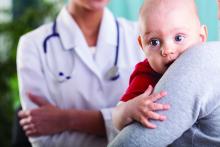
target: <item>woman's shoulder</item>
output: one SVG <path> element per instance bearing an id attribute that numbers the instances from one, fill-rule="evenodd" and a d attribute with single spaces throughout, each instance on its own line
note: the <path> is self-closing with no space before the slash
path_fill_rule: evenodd
<path id="1" fill-rule="evenodd" d="M 52 23 L 50 23 L 52 22 L 41 25 L 35 29 L 28 32 L 22 35 L 21 38 L 24 40 L 29 40 L 27 41 L 34 40 L 41 40 L 42 37 L 42 40 L 46 36 L 51 33 L 52 27 Z"/>
<path id="2" fill-rule="evenodd" d="M 18 51 L 22 53 L 23 54 L 31 54 L 36 53 L 37 50 L 41 50 L 42 49 L 42 45 L 47 35 L 51 34 L 51 23 L 49 23 L 47 24 L 42 25 L 35 29 L 29 32 L 28 32 L 20 37 L 18 45 Z"/>

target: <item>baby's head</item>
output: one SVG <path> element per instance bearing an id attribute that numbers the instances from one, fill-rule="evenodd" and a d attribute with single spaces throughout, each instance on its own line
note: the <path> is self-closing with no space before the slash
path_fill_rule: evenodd
<path id="1" fill-rule="evenodd" d="M 168 67 L 172 64 L 174 60 L 182 54 L 185 50 L 194 45 L 200 43 L 205 42 L 207 38 L 207 28 L 203 25 L 201 26 L 194 0 L 145 0 L 140 12 L 139 22 L 140 26 L 140 31 L 139 42 L 148 59 L 150 66 L 157 72 L 161 74 L 165 72 Z"/>

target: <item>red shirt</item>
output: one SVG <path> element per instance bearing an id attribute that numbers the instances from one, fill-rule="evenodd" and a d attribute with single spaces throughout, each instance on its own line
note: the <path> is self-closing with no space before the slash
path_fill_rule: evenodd
<path id="1" fill-rule="evenodd" d="M 122 96 L 121 101 L 125 102 L 145 92 L 149 85 L 151 85 L 154 87 L 161 77 L 161 74 L 156 73 L 150 66 L 149 61 L 148 63 L 147 59 L 142 62 L 138 63 L 135 67 L 135 69 L 131 75 L 129 82 L 129 86 L 126 91 L 124 95 Z"/>

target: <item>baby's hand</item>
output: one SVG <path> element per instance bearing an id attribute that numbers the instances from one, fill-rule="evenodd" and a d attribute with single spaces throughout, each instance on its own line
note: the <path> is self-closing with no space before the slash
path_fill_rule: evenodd
<path id="1" fill-rule="evenodd" d="M 114 117 L 116 118 L 115 121 L 113 116 L 113 123 L 115 124 L 116 128 L 121 129 L 126 125 L 130 123 L 135 120 L 139 122 L 143 125 L 148 128 L 156 128 L 156 125 L 152 124 L 149 120 L 152 119 L 162 121 L 166 119 L 166 116 L 157 113 L 154 111 L 161 110 L 167 110 L 171 107 L 167 104 L 162 104 L 156 103 L 154 102 L 165 96 L 166 96 L 167 93 L 163 91 L 158 93 L 155 93 L 151 94 L 153 90 L 152 86 L 149 86 L 147 90 L 142 94 L 131 100 L 127 102 L 124 102 L 118 106 L 119 107 L 114 110 L 117 111 L 118 109 L 118 116 Z"/>

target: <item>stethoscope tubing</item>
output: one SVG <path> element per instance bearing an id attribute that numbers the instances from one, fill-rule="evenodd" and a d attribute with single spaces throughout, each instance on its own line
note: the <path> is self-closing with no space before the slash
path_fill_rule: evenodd
<path id="1" fill-rule="evenodd" d="M 59 39 L 60 36 L 58 32 L 57 34 L 56 27 L 56 20 L 55 20 L 52 27 L 52 34 L 48 35 L 45 39 L 43 43 L 43 47 L 45 55 L 47 52 L 47 44 L 48 40 L 52 38 L 53 37 L 58 37 Z"/>
<path id="2" fill-rule="evenodd" d="M 110 68 L 108 72 L 111 74 L 110 77 L 108 79 L 113 81 L 118 79 L 119 77 L 118 67 L 117 66 L 119 53 L 120 39 L 119 24 L 117 19 L 115 17 L 115 21 L 117 32 L 117 37 L 116 35 L 117 39 L 116 50 L 114 63 L 112 68 Z M 57 31 L 57 25 L 56 18 L 55 20 L 52 27 L 52 34 L 49 35 L 44 39 L 43 44 L 43 50 L 45 54 L 45 56 L 48 52 L 47 44 L 49 40 L 53 37 L 56 37 L 60 39 L 60 36 L 58 32 Z M 66 79 L 67 80 L 69 80 L 70 75 L 68 75 Z M 58 75 L 61 76 L 60 73 L 62 73 L 62 77 L 63 75 L 63 73 L 61 72 L 60 71 Z M 111 71 L 115 71 L 113 72 L 111 73 Z M 114 69 L 114 70 L 111 69 L 115 68 Z"/>
<path id="3" fill-rule="evenodd" d="M 116 35 L 117 39 L 116 52 L 115 58 L 114 65 L 117 66 L 118 59 L 119 51 L 120 39 L 119 26 L 118 20 L 115 18 L 116 27 L 117 31 L 117 37 Z"/>

